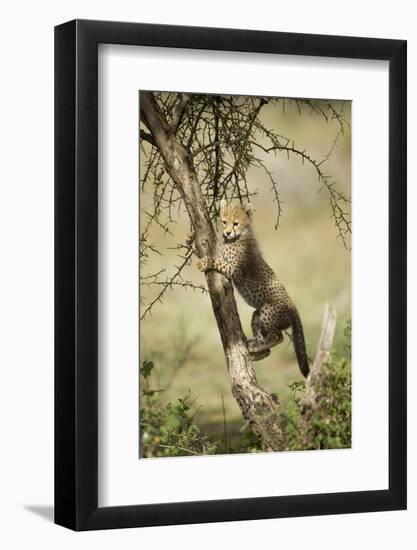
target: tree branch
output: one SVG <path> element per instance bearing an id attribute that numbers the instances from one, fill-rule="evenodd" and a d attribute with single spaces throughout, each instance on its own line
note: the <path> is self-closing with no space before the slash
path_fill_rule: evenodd
<path id="1" fill-rule="evenodd" d="M 219 273 L 212 271 L 206 272 L 206 278 L 213 309 L 223 346 L 231 384 L 231 390 L 245 418 L 250 422 L 253 429 L 260 439 L 264 450 L 279 450 L 282 445 L 282 433 L 279 415 L 279 406 L 270 395 L 260 386 L 253 368 L 238 314 L 231 282 Z M 197 251 L 200 256 L 207 254 L 214 255 L 218 242 L 201 187 L 198 182 L 191 156 L 187 150 L 178 140 L 150 92 L 141 92 L 141 112 L 163 158 L 165 166 L 184 202 L 196 235 L 195 243 Z"/>
<path id="2" fill-rule="evenodd" d="M 142 129 L 140 131 L 140 139 L 145 141 L 149 143 L 153 146 L 156 146 L 155 142 L 151 134 Z"/>
<path id="3" fill-rule="evenodd" d="M 317 397 L 317 391 L 320 387 L 322 383 L 323 371 L 323 366 L 329 359 L 335 331 L 337 317 L 336 310 L 332 304 L 326 304 L 325 311 L 323 316 L 322 329 L 315 358 L 306 384 L 306 391 L 301 404 L 301 412 L 304 419 L 309 418 L 316 405 Z"/>
<path id="4" fill-rule="evenodd" d="M 191 94 L 183 94 L 175 110 L 170 124 L 170 128 L 171 132 L 175 133 L 180 125 L 182 118 L 186 110 L 191 99 Z"/>

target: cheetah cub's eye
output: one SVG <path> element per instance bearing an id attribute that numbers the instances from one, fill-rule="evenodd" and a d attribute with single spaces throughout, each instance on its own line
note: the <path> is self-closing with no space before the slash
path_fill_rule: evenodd
<path id="1" fill-rule="evenodd" d="M 226 224 L 226 220 L 222 220 L 223 225 L 225 226 Z"/>
<path id="2" fill-rule="evenodd" d="M 237 227 L 239 224 L 239 222 L 234 222 L 233 225 L 235 227 Z"/>

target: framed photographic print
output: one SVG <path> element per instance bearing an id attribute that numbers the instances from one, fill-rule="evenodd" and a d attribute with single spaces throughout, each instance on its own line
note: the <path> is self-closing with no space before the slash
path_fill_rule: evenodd
<path id="1" fill-rule="evenodd" d="M 75 530 L 99 529 L 405 509 L 406 501 L 406 41 L 394 40 L 76 20 L 55 28 L 55 256 L 56 260 L 55 397 L 55 522 Z"/>

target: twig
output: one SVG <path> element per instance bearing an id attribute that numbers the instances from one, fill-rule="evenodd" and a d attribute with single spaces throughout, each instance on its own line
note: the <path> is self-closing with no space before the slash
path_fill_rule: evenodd
<path id="1" fill-rule="evenodd" d="M 172 445 L 158 444 L 155 446 L 162 448 L 172 449 L 177 450 L 181 450 L 193 455 L 200 456 L 201 454 L 200 452 L 196 452 L 181 446 L 175 445 L 177 446 Z"/>
<path id="2" fill-rule="evenodd" d="M 224 399 L 223 394 L 221 394 L 222 408 L 223 415 L 224 435 L 224 441 L 225 451 L 227 454 L 228 446 L 228 439 L 227 430 L 226 415 L 225 410 Z"/>

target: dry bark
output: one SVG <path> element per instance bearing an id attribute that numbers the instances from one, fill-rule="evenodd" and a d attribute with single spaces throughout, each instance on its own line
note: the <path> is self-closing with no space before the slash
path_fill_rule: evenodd
<path id="1" fill-rule="evenodd" d="M 282 447 L 283 435 L 280 420 L 280 409 L 278 401 L 262 388 L 257 379 L 246 344 L 246 340 L 239 318 L 231 282 L 221 274 L 214 271 L 210 271 L 205 274 L 213 309 L 224 350 L 232 393 L 238 404 L 244 418 L 249 421 L 253 430 L 260 439 L 263 449 L 277 451 Z M 209 217 L 204 197 L 197 179 L 190 152 L 180 142 L 176 136 L 178 121 L 186 112 L 188 97 L 184 96 L 171 124 L 167 121 L 150 92 L 141 92 L 141 116 L 162 156 L 168 173 L 174 182 L 184 202 L 195 232 L 195 246 L 199 256 L 207 255 L 214 256 L 219 243 L 212 223 Z"/>
<path id="2" fill-rule="evenodd" d="M 322 385 L 323 375 L 323 367 L 329 358 L 332 346 L 336 325 L 337 316 L 335 307 L 331 304 L 326 304 L 323 317 L 321 333 L 315 358 L 308 377 L 306 385 L 306 391 L 301 403 L 301 410 L 302 418 L 305 422 L 317 406 L 317 394 Z"/>

